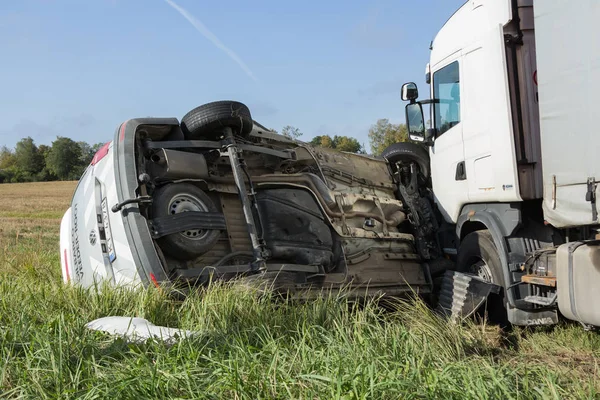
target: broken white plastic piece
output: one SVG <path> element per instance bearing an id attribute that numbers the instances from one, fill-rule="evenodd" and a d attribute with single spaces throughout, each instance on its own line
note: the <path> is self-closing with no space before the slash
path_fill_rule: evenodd
<path id="1" fill-rule="evenodd" d="M 195 332 L 191 331 L 154 325 L 146 319 L 134 317 L 126 317 L 112 316 L 97 319 L 86 324 L 85 327 L 89 329 L 104 332 L 113 335 L 119 336 L 129 341 L 139 343 L 151 338 L 161 340 L 166 343 L 173 343 L 179 340 L 193 336 Z"/>

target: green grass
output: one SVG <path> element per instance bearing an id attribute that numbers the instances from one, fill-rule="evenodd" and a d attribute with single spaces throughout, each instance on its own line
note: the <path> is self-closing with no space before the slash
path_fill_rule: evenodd
<path id="1" fill-rule="evenodd" d="M 193 293 L 183 302 L 174 302 L 165 293 L 155 289 L 132 291 L 105 287 L 101 292 L 65 286 L 61 283 L 58 250 L 58 224 L 34 221 L 24 226 L 4 220 L 0 229 L 0 397 L 41 399 L 52 398 L 144 399 L 149 398 L 276 398 L 411 399 L 432 398 L 481 399 L 496 398 L 551 399 L 600 397 L 599 364 L 600 335 L 566 323 L 552 329 L 516 330 L 506 337 L 495 328 L 480 324 L 450 325 L 434 316 L 418 301 L 394 303 L 388 311 L 372 302 L 359 306 L 347 301 L 340 295 L 300 304 L 272 300 L 235 287 L 221 286 Z M 157 341 L 134 345 L 84 328 L 85 323 L 108 314 L 144 317 L 157 324 L 199 331 L 199 335 L 169 347 Z"/>

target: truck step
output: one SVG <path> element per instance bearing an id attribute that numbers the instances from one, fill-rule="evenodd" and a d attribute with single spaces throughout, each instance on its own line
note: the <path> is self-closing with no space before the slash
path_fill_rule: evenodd
<path id="1" fill-rule="evenodd" d="M 556 277 L 552 276 L 527 275 L 525 275 L 521 277 L 521 281 L 524 282 L 543 286 L 556 287 Z"/>
<path id="2" fill-rule="evenodd" d="M 552 305 L 556 302 L 557 296 L 556 292 L 553 295 L 549 297 L 537 296 L 529 295 L 531 296 L 527 296 L 523 299 L 527 302 L 543 306 L 550 306 Z"/>
<path id="3" fill-rule="evenodd" d="M 439 314 L 444 316 L 455 322 L 471 316 L 486 300 L 489 293 L 500 293 L 501 286 L 486 282 L 477 276 L 448 270 L 444 275 L 441 286 L 439 297 L 438 305 L 435 311 Z"/>

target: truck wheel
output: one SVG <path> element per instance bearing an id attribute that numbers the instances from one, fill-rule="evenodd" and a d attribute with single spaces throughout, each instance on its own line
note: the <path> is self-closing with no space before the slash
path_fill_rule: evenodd
<path id="1" fill-rule="evenodd" d="M 249 134 L 253 126 L 253 121 L 250 111 L 247 106 L 239 102 L 233 101 L 217 101 L 200 106 L 187 113 L 181 120 L 181 127 L 186 139 L 190 140 L 194 140 L 202 138 L 213 140 L 217 139 L 222 135 L 221 130 L 224 127 L 229 127 L 233 129 L 234 134 L 245 137 Z"/>
<path id="2" fill-rule="evenodd" d="M 416 162 L 425 181 L 429 178 L 430 170 L 430 157 L 425 148 L 415 143 L 401 142 L 403 143 L 395 143 L 389 146 L 382 152 L 382 156 L 392 165 L 399 162 Z"/>
<path id="3" fill-rule="evenodd" d="M 217 208 L 213 202 L 206 193 L 199 188 L 189 183 L 172 183 L 155 190 L 153 197 L 152 212 L 154 217 L 160 217 L 190 211 L 218 212 Z M 205 253 L 211 249 L 217 241 L 220 235 L 220 231 L 216 230 L 205 230 L 193 229 L 171 234 L 157 239 L 157 242 L 162 250 L 172 257 L 181 260 L 189 260 L 197 257 Z"/>
<path id="4" fill-rule="evenodd" d="M 459 272 L 470 273 L 478 276 L 485 281 L 505 287 L 502 270 L 502 265 L 499 254 L 489 230 L 482 230 L 467 234 L 461 243 L 457 257 L 457 268 Z M 504 326 L 508 326 L 507 310 L 506 312 L 507 304 L 503 289 L 499 294 L 490 294 L 486 303 L 486 309 L 489 321 Z"/>

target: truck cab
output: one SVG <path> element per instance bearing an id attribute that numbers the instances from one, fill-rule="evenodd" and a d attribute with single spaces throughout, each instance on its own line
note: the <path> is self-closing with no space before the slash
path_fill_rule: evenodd
<path id="1" fill-rule="evenodd" d="M 429 134 L 432 180 L 436 201 L 446 221 L 456 224 L 464 205 L 471 203 L 500 202 L 517 202 L 542 198 L 542 179 L 540 157 L 540 135 L 536 86 L 534 77 L 536 69 L 532 6 L 523 1 L 516 14 L 512 12 L 509 1 L 468 1 L 452 16 L 437 35 L 432 44 L 431 55 L 426 71 L 430 92 L 430 113 L 431 129 Z M 419 139 L 419 133 L 414 130 L 412 136 Z"/>
<path id="2" fill-rule="evenodd" d="M 593 90 L 600 76 L 600 48 L 591 27 L 600 15 L 600 8 L 590 1 L 571 3 L 549 0 L 470 0 L 454 13 L 440 30 L 431 44 L 430 58 L 426 68 L 426 81 L 429 85 L 429 98 L 419 101 L 417 84 L 410 82 L 402 87 L 402 99 L 407 101 L 406 114 L 409 137 L 429 147 L 432 195 L 442 221 L 453 234 L 440 237 L 444 252 L 456 259 L 458 270 L 468 270 L 504 287 L 497 304 L 508 321 L 519 326 L 557 323 L 559 313 L 585 324 L 600 325 L 600 316 L 586 305 L 593 297 L 590 287 L 600 286 L 600 262 L 593 259 L 597 246 L 596 178 L 600 173 L 598 162 L 587 156 L 600 146 L 600 140 L 591 134 L 595 106 L 598 102 Z M 586 102 L 560 100 L 566 87 Z M 575 260 L 580 260 L 578 268 L 574 269 Z"/>

